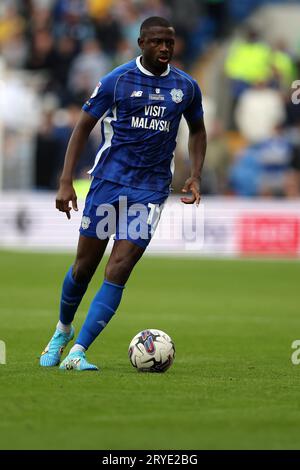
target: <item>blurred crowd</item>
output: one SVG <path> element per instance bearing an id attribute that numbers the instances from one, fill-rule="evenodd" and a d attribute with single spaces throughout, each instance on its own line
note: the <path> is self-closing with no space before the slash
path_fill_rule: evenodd
<path id="1" fill-rule="evenodd" d="M 246 196 L 261 196 L 296 197 L 300 195 L 300 107 L 292 101 L 292 85 L 299 75 L 299 57 L 296 53 L 296 48 L 291 52 L 283 39 L 270 44 L 264 41 L 257 30 L 249 27 L 244 30 L 243 36 L 233 41 L 229 49 L 225 62 L 225 73 L 229 79 L 231 102 L 231 109 L 229 121 L 229 128 L 237 131 L 244 141 L 228 169 L 228 188 L 235 194 Z"/>
<path id="2" fill-rule="evenodd" d="M 3 188 L 33 187 L 39 189 L 56 189 L 68 141 L 83 104 L 101 77 L 116 66 L 129 60 L 139 54 L 137 39 L 141 22 L 148 16 L 156 15 L 168 18 L 176 27 L 177 39 L 173 63 L 190 73 L 207 53 L 211 44 L 222 45 L 224 40 L 229 38 L 235 23 L 250 11 L 251 2 L 215 0 L 46 0 L 0 0 L 0 84 L 2 76 L 0 120 L 4 122 L 6 130 L 2 151 L 5 155 Z M 298 136 L 300 125 L 300 112 L 290 99 L 291 84 L 298 76 L 298 57 L 289 51 L 284 41 L 271 45 L 262 40 L 256 30 L 247 29 L 243 37 L 232 42 L 225 59 L 224 72 L 229 82 L 230 112 L 226 123 L 210 116 L 216 115 L 217 104 L 206 95 L 203 100 L 207 122 L 209 142 L 202 187 L 203 193 L 251 196 L 298 196 L 300 189 L 300 140 Z M 188 170 L 185 142 L 187 131 L 182 125 L 176 159 L 177 169 L 174 181 L 174 189 L 178 191 Z M 76 172 L 77 179 L 86 178 L 86 172 L 92 165 L 99 141 L 99 129 L 95 127 Z M 19 163 L 30 160 L 34 175 L 26 179 L 26 169 Z"/>
<path id="3" fill-rule="evenodd" d="M 156 15 L 168 18 L 176 28 L 177 36 L 174 64 L 187 70 L 216 29 L 224 3 L 220 1 L 220 5 L 214 6 L 215 1 L 179 0 L 0 0 L 0 81 L 1 71 L 6 85 L 2 85 L 0 118 L 5 122 L 6 131 L 3 151 L 5 155 L 3 187 L 13 188 L 33 186 L 40 189 L 55 189 L 69 137 L 82 105 L 89 96 L 101 77 L 119 64 L 129 61 L 139 53 L 137 42 L 141 22 L 149 16 Z M 86 149 L 77 172 L 77 177 L 83 176 L 94 157 L 99 138 L 96 129 Z M 30 152 L 34 152 L 33 163 L 35 174 L 31 180 L 20 162 L 28 160 Z M 29 149 L 26 130 L 37 134 L 34 144 Z M 18 102 L 17 109 L 11 102 Z"/>
<path id="4" fill-rule="evenodd" d="M 224 50 L 223 71 L 216 83 L 221 90 L 222 104 L 218 103 L 217 96 L 204 96 L 205 121 L 208 134 L 208 146 L 202 181 L 202 190 L 203 194 L 249 197 L 264 197 L 295 198 L 300 197 L 300 82 L 300 52 L 299 41 L 290 48 L 284 38 L 268 43 L 258 31 L 247 23 L 238 29 L 238 34 L 221 44 Z M 225 120 L 220 118 L 220 109 L 224 104 L 228 109 Z M 187 176 L 187 165 L 185 160 L 184 170 Z M 297 12 L 300 20 L 300 4 Z M 187 142 L 187 128 L 184 134 Z M 215 60 L 214 51 L 211 60 Z"/>

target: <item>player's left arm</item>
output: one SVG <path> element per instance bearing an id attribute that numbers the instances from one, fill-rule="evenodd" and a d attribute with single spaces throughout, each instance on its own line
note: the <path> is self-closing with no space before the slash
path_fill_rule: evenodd
<path id="1" fill-rule="evenodd" d="M 189 151 L 189 156 L 191 163 L 191 175 L 185 182 L 182 192 L 185 193 L 192 192 L 192 197 L 182 197 L 181 201 L 186 204 L 192 204 L 196 202 L 197 207 L 200 202 L 200 188 L 201 174 L 205 158 L 207 143 L 206 129 L 205 128 L 203 116 L 196 121 L 188 122 L 189 130 L 189 141 L 188 145 Z"/>
<path id="2" fill-rule="evenodd" d="M 201 91 L 196 81 L 192 79 L 193 91 L 193 97 L 187 108 L 184 112 L 184 116 L 187 122 L 189 129 L 189 143 L 188 141 L 189 156 L 191 164 L 191 176 L 186 181 L 182 190 L 183 193 L 192 192 L 192 197 L 182 197 L 181 201 L 186 204 L 192 204 L 196 202 L 197 207 L 200 202 L 200 188 L 201 174 L 204 162 L 206 152 L 207 140 L 206 131 L 203 118 L 202 97 Z"/>

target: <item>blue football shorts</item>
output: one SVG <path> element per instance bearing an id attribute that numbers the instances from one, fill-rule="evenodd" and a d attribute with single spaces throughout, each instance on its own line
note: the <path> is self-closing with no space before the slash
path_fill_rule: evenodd
<path id="1" fill-rule="evenodd" d="M 168 196 L 167 193 L 124 186 L 117 183 L 99 178 L 93 177 L 91 184 L 85 203 L 80 229 L 80 233 L 85 236 L 104 240 L 115 234 L 114 240 L 128 240 L 137 245 L 143 248 L 147 247 L 154 233 L 160 218 L 164 203 Z"/>

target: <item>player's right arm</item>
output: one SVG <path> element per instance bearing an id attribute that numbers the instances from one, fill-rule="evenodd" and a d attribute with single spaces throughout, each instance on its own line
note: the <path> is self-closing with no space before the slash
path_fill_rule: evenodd
<path id="1" fill-rule="evenodd" d="M 60 180 L 59 188 L 56 199 L 56 208 L 60 211 L 65 212 L 68 218 L 71 218 L 70 212 L 72 208 L 76 211 L 78 210 L 76 194 L 73 185 L 73 180 L 74 170 L 90 134 L 97 122 L 113 104 L 114 100 L 114 90 L 116 78 L 112 72 L 103 78 L 98 84 L 89 100 L 85 104 L 70 139 L 66 152 L 63 171 Z M 69 206 L 71 202 L 72 207 Z"/>
<path id="2" fill-rule="evenodd" d="M 74 129 L 69 142 L 66 153 L 65 158 L 63 171 L 60 180 L 59 188 L 56 199 L 56 208 L 60 211 L 65 212 L 69 220 L 71 208 L 69 204 L 72 203 L 72 208 L 76 211 L 78 210 L 76 194 L 73 185 L 73 177 L 75 168 L 85 145 L 92 130 L 97 122 L 98 119 L 92 115 L 82 110 L 79 119 Z"/>

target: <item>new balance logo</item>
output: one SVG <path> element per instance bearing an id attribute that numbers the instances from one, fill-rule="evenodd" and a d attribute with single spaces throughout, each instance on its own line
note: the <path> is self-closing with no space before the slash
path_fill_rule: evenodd
<path id="1" fill-rule="evenodd" d="M 143 93 L 143 91 L 139 91 L 141 90 L 137 91 L 133 91 L 131 95 L 131 97 L 141 97 Z"/>

